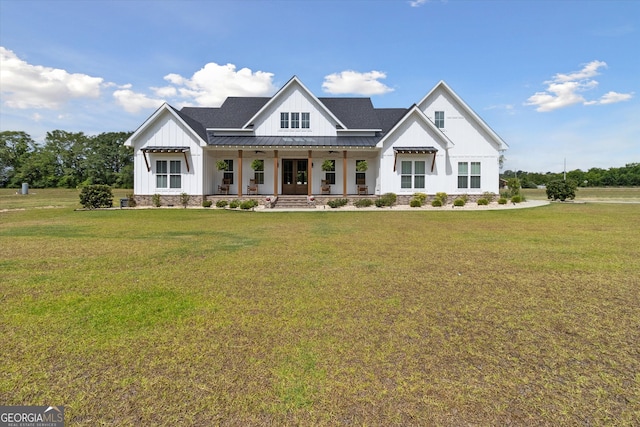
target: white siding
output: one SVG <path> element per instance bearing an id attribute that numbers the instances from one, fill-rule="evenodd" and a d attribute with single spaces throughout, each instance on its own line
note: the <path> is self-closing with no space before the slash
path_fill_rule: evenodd
<path id="1" fill-rule="evenodd" d="M 197 138 L 169 112 L 165 111 L 159 115 L 151 126 L 134 139 L 135 155 L 134 166 L 135 170 L 134 183 L 134 193 L 140 195 L 160 194 L 171 195 L 177 195 L 184 192 L 193 195 L 203 195 L 203 162 L 202 149 Z M 156 177 L 155 172 L 156 160 L 181 160 L 181 188 L 177 189 L 161 188 L 156 188 Z M 189 147 L 186 158 L 189 164 L 188 172 L 184 154 L 180 153 L 165 154 L 161 153 L 150 153 L 144 154 L 140 149 L 151 146 L 168 147 Z M 145 154 L 152 170 L 148 172 L 144 157 Z"/>
<path id="2" fill-rule="evenodd" d="M 294 84 L 285 89 L 285 92 L 279 94 L 275 102 L 268 107 L 254 123 L 255 136 L 326 136 L 336 136 L 336 122 L 324 109 L 317 101 L 310 96 L 296 84 Z M 304 129 L 300 128 L 296 129 L 281 129 L 280 124 L 280 112 L 310 112 L 310 129 Z"/>

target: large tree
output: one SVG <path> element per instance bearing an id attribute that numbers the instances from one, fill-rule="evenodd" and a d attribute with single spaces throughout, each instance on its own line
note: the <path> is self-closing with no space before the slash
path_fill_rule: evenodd
<path id="1" fill-rule="evenodd" d="M 16 181 L 16 177 L 30 153 L 34 150 L 35 143 L 27 133 L 15 131 L 4 131 L 0 133 L 0 187 L 14 186 L 19 185 Z"/>

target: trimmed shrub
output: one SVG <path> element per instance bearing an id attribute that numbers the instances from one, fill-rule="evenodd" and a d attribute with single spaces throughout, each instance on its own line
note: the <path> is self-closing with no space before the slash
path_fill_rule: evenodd
<path id="1" fill-rule="evenodd" d="M 161 205 L 161 197 L 159 194 L 156 194 L 152 195 L 152 203 L 154 207 L 160 207 Z"/>
<path id="2" fill-rule="evenodd" d="M 410 202 L 410 207 L 421 207 L 422 205 L 422 203 L 420 199 L 413 198 Z"/>
<path id="3" fill-rule="evenodd" d="M 128 203 L 128 207 L 136 207 L 136 201 L 133 193 L 128 193 L 127 195 Z"/>
<path id="4" fill-rule="evenodd" d="M 565 201 L 567 199 L 575 199 L 575 193 L 577 185 L 574 181 L 570 180 L 566 181 L 560 180 L 555 180 L 550 182 L 546 186 L 546 193 L 548 199 Z"/>
<path id="5" fill-rule="evenodd" d="M 205 200 L 202 202 L 202 206 L 206 208 L 210 208 L 212 206 L 213 202 L 210 200 Z"/>
<path id="6" fill-rule="evenodd" d="M 505 205 L 507 203 L 507 199 L 503 197 L 502 197 L 498 199 L 498 204 L 503 205 Z"/>
<path id="7" fill-rule="evenodd" d="M 443 192 L 437 192 L 435 196 L 435 200 L 439 200 L 441 202 L 441 206 L 442 206 L 446 205 L 448 197 L 447 193 Z"/>
<path id="8" fill-rule="evenodd" d="M 190 195 L 186 193 L 181 193 L 180 198 L 181 204 L 182 204 L 184 208 L 186 208 L 190 200 Z"/>
<path id="9" fill-rule="evenodd" d="M 511 202 L 514 203 L 519 203 L 523 200 L 522 199 L 520 195 L 513 195 L 515 196 L 511 197 Z"/>
<path id="10" fill-rule="evenodd" d="M 328 200 L 327 205 L 331 207 L 332 208 L 338 208 L 344 206 L 348 203 L 348 200 L 343 198 L 341 199 Z"/>
<path id="11" fill-rule="evenodd" d="M 223 208 L 227 206 L 228 202 L 225 200 L 218 200 L 216 203 L 216 207 L 221 208 Z"/>
<path id="12" fill-rule="evenodd" d="M 461 198 L 455 198 L 453 205 L 459 207 L 460 207 L 464 206 L 466 202 L 465 202 L 464 198 L 459 197 Z"/>
<path id="13" fill-rule="evenodd" d="M 486 205 L 485 206 L 489 204 L 489 202 L 488 200 L 484 198 L 481 198 L 477 200 L 477 203 L 479 206 L 484 205 Z"/>
<path id="14" fill-rule="evenodd" d="M 397 197 L 398 196 L 394 193 L 386 193 L 382 195 L 375 201 L 376 206 L 379 207 L 392 206 L 396 203 Z"/>
<path id="15" fill-rule="evenodd" d="M 496 194 L 491 192 L 484 192 L 482 198 L 486 199 L 489 203 L 493 202 L 495 200 Z"/>
<path id="16" fill-rule="evenodd" d="M 373 201 L 370 199 L 359 199 L 354 202 L 354 206 L 358 207 L 356 208 L 369 207 L 373 205 Z"/>
<path id="17" fill-rule="evenodd" d="M 79 196 L 81 205 L 86 209 L 107 208 L 112 207 L 113 201 L 113 196 L 111 188 L 107 185 L 98 184 L 96 185 L 91 185 L 83 187 Z"/>
<path id="18" fill-rule="evenodd" d="M 432 207 L 442 207 L 443 205 L 441 200 L 439 199 L 434 199 L 431 203 Z"/>
<path id="19" fill-rule="evenodd" d="M 229 207 L 232 209 L 238 208 L 239 207 L 241 202 L 238 200 L 233 200 L 229 203 Z"/>
<path id="20" fill-rule="evenodd" d="M 427 194 L 423 193 L 416 193 L 413 195 L 413 199 L 418 200 L 423 204 L 425 203 L 427 198 Z"/>
<path id="21" fill-rule="evenodd" d="M 252 209 L 258 206 L 258 202 L 256 200 L 252 199 L 250 200 L 246 200 L 241 202 L 239 206 L 241 208 L 239 209 L 247 210 Z"/>

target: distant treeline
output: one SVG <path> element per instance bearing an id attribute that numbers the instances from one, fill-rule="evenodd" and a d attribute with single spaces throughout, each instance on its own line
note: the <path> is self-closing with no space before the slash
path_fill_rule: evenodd
<path id="1" fill-rule="evenodd" d="M 640 163 L 629 163 L 623 167 L 604 169 L 596 168 L 592 168 L 585 172 L 579 169 L 566 172 L 566 179 L 574 181 L 578 186 L 585 187 L 626 186 L 640 186 Z M 517 177 L 523 188 L 535 188 L 541 185 L 545 185 L 551 181 L 564 179 L 564 172 L 556 173 L 549 172 L 543 173 L 536 173 L 521 171 L 515 171 L 507 170 L 500 177 L 506 179 Z"/>
<path id="2" fill-rule="evenodd" d="M 17 131 L 0 131 L 0 187 L 20 187 L 22 183 L 28 183 L 30 187 L 39 188 L 59 187 L 72 188 L 90 184 L 104 184 L 121 188 L 133 188 L 133 150 L 123 145 L 132 132 L 110 132 L 92 136 L 88 136 L 81 132 L 77 133 L 56 130 L 47 133 L 44 144 L 37 144 L 28 133 Z"/>

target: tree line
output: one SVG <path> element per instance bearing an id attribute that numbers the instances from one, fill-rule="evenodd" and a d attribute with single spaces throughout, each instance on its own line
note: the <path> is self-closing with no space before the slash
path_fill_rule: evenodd
<path id="1" fill-rule="evenodd" d="M 94 184 L 103 184 L 119 188 L 133 188 L 133 150 L 123 144 L 133 132 L 108 132 L 93 136 L 86 135 L 82 132 L 73 133 L 61 130 L 55 130 L 47 133 L 43 144 L 36 143 L 29 134 L 21 131 L 0 131 L 0 188 L 15 188 L 26 182 L 33 188 L 47 188 L 51 187 L 74 188 Z"/>
<path id="2" fill-rule="evenodd" d="M 566 179 L 574 182 L 577 186 L 584 187 L 627 186 L 640 186 L 640 163 L 630 163 L 622 167 L 605 169 L 597 168 L 592 168 L 585 172 L 579 169 L 566 172 Z M 501 176 L 503 179 L 516 178 L 520 181 L 521 188 L 535 188 L 538 186 L 545 186 L 554 181 L 564 180 L 564 172 L 556 173 L 549 172 L 543 173 L 535 173 L 517 170 L 519 171 L 506 170 Z"/>
<path id="3" fill-rule="evenodd" d="M 133 188 L 133 150 L 123 144 L 133 132 L 108 132 L 93 136 L 86 135 L 82 132 L 69 132 L 61 130 L 55 130 L 47 133 L 43 144 L 36 143 L 29 134 L 21 131 L 0 131 L 0 188 L 18 188 L 25 182 L 35 188 L 46 188 L 51 187 L 74 188 L 94 184 L 103 184 L 119 188 Z M 592 168 L 585 172 L 579 169 L 566 172 L 566 178 L 583 187 L 604 186 L 640 186 L 640 163 L 630 163 L 622 167 L 605 169 Z M 504 179 L 517 178 L 523 188 L 534 188 L 555 181 L 564 179 L 564 173 L 540 173 L 506 170 L 500 177 Z"/>

